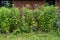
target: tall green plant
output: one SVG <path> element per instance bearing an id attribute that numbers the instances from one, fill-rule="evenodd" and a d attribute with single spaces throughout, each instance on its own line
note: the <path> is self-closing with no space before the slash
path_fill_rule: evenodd
<path id="1" fill-rule="evenodd" d="M 57 19 L 57 7 L 51 6 L 42 6 L 42 8 L 39 18 L 42 30 L 47 31 L 49 31 L 53 29 L 54 23 Z"/>
<path id="2" fill-rule="evenodd" d="M 5 32 L 9 32 L 9 30 L 12 30 L 13 27 L 13 31 L 17 27 L 17 21 L 18 21 L 17 18 L 20 12 L 19 11 L 18 8 L 6 8 L 6 7 L 2 7 L 0 8 L 0 31 L 3 32 L 5 31 Z M 11 29 L 10 29 L 11 28 Z"/>

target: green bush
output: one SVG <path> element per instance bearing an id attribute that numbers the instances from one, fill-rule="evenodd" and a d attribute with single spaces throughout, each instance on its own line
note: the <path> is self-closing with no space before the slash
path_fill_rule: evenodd
<path id="1" fill-rule="evenodd" d="M 15 32 L 13 31 L 18 32 L 27 32 L 27 33 L 32 31 L 30 30 L 32 30 L 36 31 L 40 29 L 41 30 L 46 31 L 44 32 L 51 31 L 53 28 L 54 30 L 54 24 L 57 19 L 57 7 L 51 6 L 46 6 L 48 5 L 44 6 L 46 5 L 42 6 L 40 6 L 42 7 L 38 6 L 34 8 L 36 9 L 32 10 L 26 7 L 24 7 L 21 9 L 14 7 L 9 8 L 5 7 L 0 7 L 0 32 L 3 33 Z"/>
<path id="2" fill-rule="evenodd" d="M 41 28 L 41 30 L 48 31 L 52 31 L 50 30 L 54 29 L 54 24 L 57 19 L 57 7 L 51 6 L 42 6 L 39 17 Z"/>
<path id="3" fill-rule="evenodd" d="M 31 24 L 33 16 L 33 14 L 32 10 L 29 9 L 25 7 L 21 8 L 24 9 L 20 12 L 22 12 L 21 15 L 22 13 L 21 19 L 23 20 L 21 21 L 23 25 L 22 25 L 21 29 L 22 27 L 22 31 L 29 32 L 31 31 L 31 25 L 33 24 Z"/>
<path id="4" fill-rule="evenodd" d="M 55 27 L 54 25 L 56 22 L 58 14 L 57 16 L 58 12 L 57 11 L 57 7 L 45 5 L 41 7 L 39 7 L 39 6 L 34 9 L 33 14 L 34 12 L 34 16 L 35 24 L 37 21 L 37 28 L 46 32 L 49 31 L 53 30 Z M 56 23 L 56 25 L 57 25 L 57 24 Z"/>
<path id="5" fill-rule="evenodd" d="M 0 32 L 8 33 L 10 29 L 10 31 L 12 31 L 17 28 L 17 24 L 19 19 L 18 20 L 19 17 L 18 16 L 20 13 L 18 8 L 11 8 L 1 7 L 0 10 Z"/>

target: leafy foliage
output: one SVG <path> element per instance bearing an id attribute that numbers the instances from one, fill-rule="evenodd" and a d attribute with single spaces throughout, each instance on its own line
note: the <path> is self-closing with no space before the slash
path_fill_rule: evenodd
<path id="1" fill-rule="evenodd" d="M 43 6 L 40 14 L 39 17 L 40 22 L 42 30 L 47 31 L 49 31 L 53 29 L 54 27 L 53 28 L 54 24 L 54 23 L 57 19 L 57 8 L 53 6 Z"/>
<path id="2" fill-rule="evenodd" d="M 57 19 L 57 7 L 51 6 L 46 6 L 48 5 L 44 6 L 46 5 L 42 6 L 40 6 L 42 7 L 38 6 L 34 8 L 36 9 L 32 10 L 26 7 L 24 7 L 21 9 L 14 7 L 11 8 L 3 7 L 0 8 L 0 32 L 3 33 L 4 32 L 5 33 L 14 32 L 15 30 L 16 34 L 18 32 L 28 32 L 26 33 L 33 31 L 31 30 L 35 31 L 39 30 L 39 29 L 43 31 L 47 32 L 53 29 L 54 29 L 55 25 L 54 27 L 54 24 Z"/>
<path id="3" fill-rule="evenodd" d="M 2 32 L 6 31 L 4 32 L 8 32 L 10 31 L 8 30 L 13 30 L 17 28 L 18 19 L 17 18 L 19 14 L 20 13 L 18 8 L 9 8 L 1 7 L 0 10 L 0 31 Z M 12 29 L 10 29 L 10 28 L 11 28 Z"/>

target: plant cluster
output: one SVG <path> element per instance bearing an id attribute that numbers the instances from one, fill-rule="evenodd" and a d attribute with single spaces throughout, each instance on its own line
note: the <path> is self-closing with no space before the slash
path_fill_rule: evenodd
<path id="1" fill-rule="evenodd" d="M 54 23 L 56 23 L 57 18 L 58 15 L 56 14 L 58 14 L 57 9 L 57 7 L 45 5 L 44 6 L 40 6 L 42 7 L 38 6 L 34 8 L 36 9 L 32 10 L 26 7 L 21 8 L 21 9 L 14 7 L 9 8 L 5 7 L 1 7 L 0 10 L 0 33 L 4 33 L 17 32 L 27 32 L 28 34 L 28 32 L 41 30 L 47 32 L 54 29 L 55 28 Z M 56 24 L 56 25 L 57 25 L 58 24 Z"/>

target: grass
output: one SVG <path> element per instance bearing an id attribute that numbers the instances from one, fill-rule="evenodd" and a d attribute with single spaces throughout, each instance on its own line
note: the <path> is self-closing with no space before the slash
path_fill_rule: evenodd
<path id="1" fill-rule="evenodd" d="M 32 33 L 23 33 L 21 34 L 15 35 L 9 34 L 11 35 L 0 35 L 0 40 L 60 40 L 60 37 L 53 35 L 46 34 L 38 33 L 40 34 Z"/>

